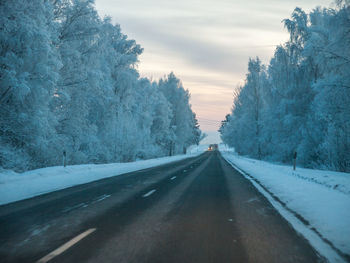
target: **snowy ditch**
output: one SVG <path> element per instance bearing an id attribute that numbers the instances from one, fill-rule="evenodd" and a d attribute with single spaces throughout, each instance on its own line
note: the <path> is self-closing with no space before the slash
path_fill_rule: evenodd
<path id="1" fill-rule="evenodd" d="M 350 175 L 346 173 L 298 168 L 294 172 L 291 166 L 279 165 L 247 158 L 236 155 L 230 149 L 220 148 L 223 157 L 255 186 L 270 202 L 289 223 L 293 226 L 295 230 L 304 236 L 317 251 L 331 262 L 343 262 L 350 261 Z"/>

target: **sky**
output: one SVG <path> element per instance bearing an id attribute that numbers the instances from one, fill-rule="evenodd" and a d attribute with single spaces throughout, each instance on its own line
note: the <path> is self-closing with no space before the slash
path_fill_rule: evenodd
<path id="1" fill-rule="evenodd" d="M 283 25 L 282 20 L 289 17 L 296 6 L 300 7 L 307 12 L 318 6 L 327 7 L 331 5 L 331 0 L 194 0 L 96 0 L 96 8 L 101 16 L 111 16 L 113 23 L 121 24 L 122 32 L 142 46 L 144 51 L 140 58 L 138 68 L 142 77 L 146 77 L 156 80 L 172 72 L 182 81 L 184 88 L 190 90 L 192 109 L 196 114 L 202 130 L 208 134 L 213 143 L 220 140 L 216 132 L 221 122 L 230 111 L 233 100 L 233 93 L 236 88 L 244 83 L 249 58 L 258 56 L 264 63 L 268 63 L 274 52 L 276 46 L 288 40 L 288 34 Z"/>

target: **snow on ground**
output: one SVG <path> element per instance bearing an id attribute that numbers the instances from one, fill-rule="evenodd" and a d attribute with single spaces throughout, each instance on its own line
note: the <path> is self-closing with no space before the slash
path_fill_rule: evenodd
<path id="1" fill-rule="evenodd" d="M 272 194 L 284 203 L 284 207 L 280 205 L 281 209 L 286 209 L 295 215 L 299 215 L 308 222 L 307 228 L 315 233 L 320 237 L 329 240 L 338 252 L 345 254 L 346 257 L 350 255 L 350 174 L 330 171 L 307 169 L 297 167 L 295 172 L 290 164 L 290 166 L 275 164 L 243 157 L 239 156 L 226 147 L 220 144 L 220 150 L 224 158 L 230 163 L 237 167 L 245 174 L 248 179 L 251 178 L 255 185 L 266 195 L 270 195 L 269 200 L 276 201 L 276 198 L 271 198 Z M 309 240 L 312 245 L 319 246 L 320 240 L 317 241 L 308 239 L 311 236 L 301 229 L 298 230 Z M 338 262 L 335 258 L 331 261 Z M 322 254 L 326 251 L 318 251 Z M 293 222 L 289 222 L 294 226 Z"/>
<path id="2" fill-rule="evenodd" d="M 201 145 L 196 146 L 198 145 L 193 145 L 188 148 L 187 151 L 188 154 L 192 154 L 201 153 L 207 150 L 208 150 L 209 145 L 207 144 L 199 144 Z"/>
<path id="3" fill-rule="evenodd" d="M 25 199 L 69 187 L 90 182 L 97 180 L 122 174 L 152 167 L 196 156 L 204 152 L 209 147 L 200 145 L 198 146 L 192 146 L 188 151 L 188 155 L 180 155 L 169 157 L 165 157 L 126 163 L 96 164 L 74 165 L 65 167 L 59 166 L 43 168 L 29 171 L 22 173 L 18 173 L 7 170 L 0 170 L 0 205 L 9 203 Z"/>

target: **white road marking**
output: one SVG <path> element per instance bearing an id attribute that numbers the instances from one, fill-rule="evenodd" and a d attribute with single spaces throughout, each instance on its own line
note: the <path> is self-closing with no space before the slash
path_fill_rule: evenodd
<path id="1" fill-rule="evenodd" d="M 174 177 L 170 178 L 170 180 L 174 180 L 176 177 L 177 176 L 172 176 Z"/>
<path id="2" fill-rule="evenodd" d="M 105 199 L 110 197 L 112 195 L 106 194 L 105 194 L 101 196 L 92 202 L 93 203 L 99 202 Z"/>
<path id="3" fill-rule="evenodd" d="M 143 197 L 147 197 L 153 194 L 156 190 L 154 189 L 152 190 L 147 193 L 143 195 Z"/>
<path id="4" fill-rule="evenodd" d="M 250 200 L 244 201 L 247 203 L 251 203 L 256 201 L 260 201 L 257 197 L 253 197 L 253 198 L 248 199 Z"/>
<path id="5" fill-rule="evenodd" d="M 81 207 L 85 207 L 89 206 L 85 203 L 81 203 L 79 204 L 78 204 L 74 206 L 66 208 L 62 211 L 64 213 L 69 212 L 69 211 L 77 209 Z"/>
<path id="6" fill-rule="evenodd" d="M 49 261 L 55 257 L 59 255 L 68 249 L 81 240 L 87 236 L 92 233 L 96 230 L 95 228 L 91 228 L 80 234 L 69 241 L 50 253 L 39 260 L 38 259 L 37 263 L 45 263 Z"/>
<path id="7" fill-rule="evenodd" d="M 69 212 L 71 211 L 82 207 L 83 208 L 85 208 L 89 206 L 89 204 L 93 204 L 101 201 L 105 199 L 110 197 L 112 195 L 106 194 L 103 195 L 98 197 L 94 200 L 90 202 L 82 203 L 76 205 L 71 207 L 68 207 L 61 211 L 64 213 Z"/>

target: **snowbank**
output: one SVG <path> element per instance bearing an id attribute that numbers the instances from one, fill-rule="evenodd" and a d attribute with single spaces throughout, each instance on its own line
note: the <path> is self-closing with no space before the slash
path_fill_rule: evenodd
<path id="1" fill-rule="evenodd" d="M 43 168 L 25 172 L 23 173 L 16 173 L 12 171 L 4 170 L 0 170 L 0 205 L 17 201 L 73 186 L 90 182 L 97 180 L 122 174 L 152 167 L 196 156 L 202 153 L 206 148 L 198 146 L 193 146 L 189 154 L 145 160 L 127 163 L 98 164 L 74 165 L 65 167 L 59 166 Z"/>
<path id="2" fill-rule="evenodd" d="M 350 253 L 350 174 L 337 172 L 298 168 L 294 172 L 291 166 L 279 165 L 238 156 L 228 149 L 221 146 L 220 151 L 225 159 L 251 177 L 262 186 L 262 190 L 266 190 L 282 203 L 284 207 L 291 211 L 300 219 L 300 216 L 309 229 L 318 234 L 324 240 L 330 241 L 334 249 L 347 257 Z"/>
<path id="3" fill-rule="evenodd" d="M 207 150 L 208 150 L 209 145 L 207 144 L 199 144 L 201 145 L 196 146 L 198 145 L 193 145 L 188 148 L 187 149 L 187 153 L 190 154 L 194 154 L 201 153 Z"/>

